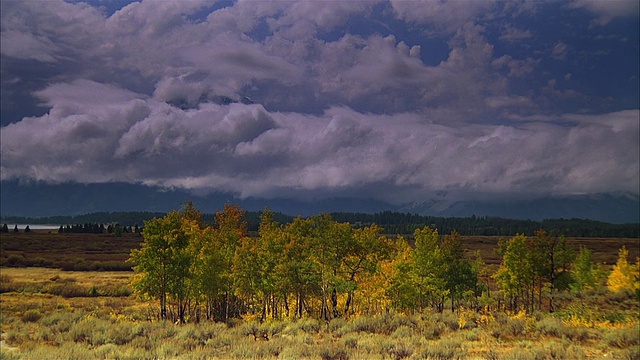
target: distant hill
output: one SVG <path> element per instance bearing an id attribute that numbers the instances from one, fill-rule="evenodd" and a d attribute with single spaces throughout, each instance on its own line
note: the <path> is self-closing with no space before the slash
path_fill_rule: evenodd
<path id="1" fill-rule="evenodd" d="M 214 213 L 223 207 L 226 202 L 236 203 L 248 211 L 260 211 L 267 207 L 273 211 L 295 216 L 299 215 L 306 216 L 323 212 L 346 212 L 374 214 L 386 211 L 443 217 L 495 217 L 539 221 L 552 218 L 583 219 L 613 223 L 640 223 L 640 200 L 637 194 L 620 193 L 610 194 L 583 195 L 515 200 L 506 199 L 466 200 L 452 199 L 444 195 L 399 205 L 371 199 L 349 198 L 331 198 L 314 201 L 304 201 L 280 198 L 276 199 L 245 198 L 241 199 L 227 193 L 216 193 L 204 195 L 195 195 L 183 190 L 168 190 L 127 183 L 85 184 L 68 183 L 52 185 L 39 182 L 22 184 L 17 181 L 2 181 L 0 185 L 0 216 L 19 216 L 36 217 L 66 215 L 78 215 L 99 212 L 166 212 L 177 209 L 186 201 L 193 201 L 196 207 L 206 213 Z"/>
<path id="2" fill-rule="evenodd" d="M 411 203 L 396 209 L 400 212 L 416 213 L 423 215 L 465 217 L 474 215 L 518 219 L 527 219 L 539 221 L 544 219 L 569 218 L 587 219 L 612 223 L 635 223 L 640 222 L 640 201 L 638 195 L 623 193 L 608 194 L 580 195 L 517 200 L 503 199 L 499 200 L 453 201 L 445 198 Z"/>

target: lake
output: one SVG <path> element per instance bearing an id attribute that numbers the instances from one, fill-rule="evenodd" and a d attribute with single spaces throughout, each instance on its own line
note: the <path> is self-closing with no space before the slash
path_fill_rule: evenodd
<path id="1" fill-rule="evenodd" d="M 32 230 L 58 230 L 60 226 L 61 225 L 33 224 L 17 224 L 18 228 L 20 231 L 24 230 L 27 225 Z M 9 231 L 11 231 L 15 228 L 16 224 L 7 224 Z"/>

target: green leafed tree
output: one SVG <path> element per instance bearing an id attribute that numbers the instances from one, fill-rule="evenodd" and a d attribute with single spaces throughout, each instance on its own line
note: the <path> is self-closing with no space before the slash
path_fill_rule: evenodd
<path id="1" fill-rule="evenodd" d="M 193 295 L 198 306 L 196 306 L 196 319 L 200 320 L 200 308 L 204 306 L 204 313 L 206 318 L 210 320 L 215 319 L 216 307 L 217 301 L 220 295 L 223 291 L 223 280 L 221 276 L 225 273 L 223 256 L 220 251 L 221 245 L 217 231 L 211 227 L 207 227 L 203 229 L 194 229 L 190 233 L 189 253 L 193 256 L 190 270 Z"/>
<path id="2" fill-rule="evenodd" d="M 573 286 L 576 291 L 580 292 L 591 288 L 595 288 L 597 279 L 597 271 L 594 267 L 592 259 L 592 252 L 587 248 L 581 245 L 579 252 L 576 257 L 573 264 L 573 276 L 575 280 Z"/>
<path id="3" fill-rule="evenodd" d="M 535 268 L 529 255 L 529 249 L 527 245 L 527 238 L 523 235 L 517 235 L 505 243 L 502 251 L 502 262 L 499 269 L 494 275 L 497 282 L 508 297 L 509 302 L 509 306 L 513 311 L 523 306 L 531 309 L 530 297 L 529 295 L 532 291 L 533 281 Z"/>
<path id="4" fill-rule="evenodd" d="M 227 322 L 231 317 L 240 315 L 239 305 L 234 294 L 234 282 L 233 267 L 236 250 L 239 247 L 247 233 L 247 223 L 244 219 L 245 211 L 241 209 L 238 205 L 225 204 L 224 210 L 216 212 L 215 223 L 215 230 L 217 241 L 217 252 L 221 261 L 220 272 L 216 275 L 219 279 L 222 292 L 222 298 L 219 302 L 217 316 Z"/>
<path id="5" fill-rule="evenodd" d="M 343 260 L 343 275 L 347 281 L 347 298 L 345 302 L 344 313 L 348 316 L 355 292 L 358 287 L 358 284 L 361 276 L 373 275 L 378 269 L 378 264 L 383 261 L 389 259 L 391 252 L 391 243 L 384 237 L 380 235 L 382 228 L 374 224 L 360 229 L 353 230 L 347 253 Z"/>
<path id="6" fill-rule="evenodd" d="M 415 264 L 414 259 L 414 251 L 404 238 L 401 237 L 396 240 L 390 276 L 390 286 L 384 291 L 390 300 L 392 305 L 397 309 L 408 311 L 417 310 L 425 306 L 418 287 L 419 283 L 418 275 L 414 268 Z"/>
<path id="7" fill-rule="evenodd" d="M 276 303 L 287 295 L 283 291 L 278 292 L 278 275 L 276 267 L 281 258 L 285 239 L 282 228 L 273 221 L 273 214 L 266 209 L 261 216 L 261 220 L 258 237 L 244 237 L 236 251 L 233 266 L 236 292 L 245 298 L 251 311 L 255 312 L 258 307 L 261 313 L 260 320 L 264 321 L 269 310 L 273 318 L 278 316 L 278 307 Z"/>
<path id="8" fill-rule="evenodd" d="M 138 294 L 158 300 L 160 304 L 160 319 L 167 319 L 168 300 L 175 300 L 178 311 L 178 320 L 184 322 L 184 308 L 188 295 L 188 281 L 191 258 L 187 250 L 189 242 L 189 237 L 186 230 L 183 218 L 179 212 L 173 211 L 162 218 L 158 218 L 145 222 L 145 228 L 143 232 L 144 240 L 140 249 L 132 250 L 130 260 L 134 265 L 135 274 L 132 281 L 132 285 Z"/>
<path id="9" fill-rule="evenodd" d="M 440 245 L 442 256 L 445 282 L 444 287 L 448 293 L 451 301 L 451 310 L 454 311 L 457 303 L 461 301 L 466 293 L 470 292 L 475 293 L 476 286 L 478 281 L 478 274 L 470 260 L 464 257 L 464 251 L 462 247 L 460 236 L 455 230 L 451 234 L 445 235 Z"/>
<path id="10" fill-rule="evenodd" d="M 284 230 L 284 244 L 281 258 L 275 269 L 278 275 L 278 288 L 282 291 L 292 294 L 295 300 L 294 317 L 298 318 L 302 318 L 306 310 L 309 311 L 309 298 L 321 294 L 321 272 L 318 263 L 313 259 L 312 255 L 315 250 L 312 244 L 313 225 L 310 219 L 304 219 L 297 217 L 294 221 L 286 226 Z M 285 308 L 289 307 L 289 302 L 287 297 L 285 297 Z"/>
<path id="11" fill-rule="evenodd" d="M 418 229 L 414 232 L 415 246 L 413 257 L 413 263 L 411 267 L 413 272 L 412 276 L 417 283 L 417 291 L 419 295 L 419 303 L 421 308 L 431 304 L 439 311 L 443 311 L 444 301 L 449 292 L 446 289 L 446 278 L 445 276 L 446 268 L 444 255 L 439 244 L 439 237 L 437 229 L 432 229 L 427 226 L 422 229 Z"/>
<path id="12" fill-rule="evenodd" d="M 575 253 L 567 244 L 564 236 L 553 236 L 542 230 L 538 230 L 532 240 L 537 244 L 536 248 L 538 255 L 534 263 L 536 272 L 542 280 L 548 284 L 549 290 L 549 312 L 555 312 L 555 296 L 557 291 L 565 290 L 569 288 L 573 280 L 572 273 L 570 269 L 572 263 L 575 258 Z M 538 289 L 542 294 L 542 288 Z"/>

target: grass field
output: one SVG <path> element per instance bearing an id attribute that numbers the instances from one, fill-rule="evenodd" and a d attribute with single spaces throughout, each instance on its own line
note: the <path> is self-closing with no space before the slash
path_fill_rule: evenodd
<path id="1" fill-rule="evenodd" d="M 59 268 L 65 270 L 130 270 L 131 265 L 126 263 L 132 249 L 140 246 L 142 239 L 138 234 L 125 234 L 119 238 L 109 234 L 59 234 L 55 232 L 43 230 L 35 230 L 29 233 L 6 233 L 0 235 L 0 266 L 34 266 Z"/>
<path id="2" fill-rule="evenodd" d="M 312 318 L 275 320 L 262 323 L 249 319 L 234 321 L 229 324 L 206 322 L 181 325 L 154 320 L 155 303 L 141 300 L 134 296 L 129 284 L 132 271 L 87 271 L 93 269 L 126 269 L 131 266 L 125 262 L 131 249 L 140 245 L 141 237 L 119 237 L 85 234 L 58 234 L 41 231 L 28 234 L 1 234 L 0 243 L 2 265 L 0 269 L 0 319 L 2 334 L 0 359 L 344 359 L 640 359 L 640 340 L 638 300 L 632 292 L 609 293 L 604 287 L 584 292 L 558 295 L 562 310 L 554 314 L 496 313 L 468 311 L 436 313 L 431 311 L 415 314 L 390 313 L 373 316 L 356 316 L 323 322 Z M 615 263 L 619 247 L 626 245 L 633 257 L 638 251 L 638 239 L 587 239 L 568 239 L 573 246 L 585 245 L 591 249 L 597 262 Z M 499 238 L 467 237 L 462 240 L 470 251 L 480 250 L 486 262 L 495 265 L 500 261 L 493 252 Z"/>
<path id="3" fill-rule="evenodd" d="M 638 355 L 638 321 L 632 314 L 636 302 L 632 293 L 614 297 L 605 293 L 594 293 L 589 296 L 601 297 L 610 314 L 619 317 L 617 322 L 591 322 L 539 314 L 480 314 L 464 311 L 459 313 L 387 314 L 371 317 L 355 317 L 348 319 L 335 319 L 327 323 L 313 319 L 275 321 L 261 324 L 254 321 L 236 322 L 229 326 L 218 323 L 176 325 L 171 323 L 150 321 L 150 305 L 132 296 L 109 295 L 111 287 L 127 287 L 129 272 L 67 272 L 55 269 L 27 268 L 2 268 L 1 321 L 3 338 L 2 359 L 141 359 L 166 358 L 203 359 L 207 358 L 322 359 L 462 359 L 471 358 L 494 359 L 565 359 L 604 358 L 635 359 Z M 47 291 L 54 284 L 72 285 L 85 290 L 70 296 L 54 295 Z M 98 295 L 91 295 L 91 288 L 96 286 Z"/>

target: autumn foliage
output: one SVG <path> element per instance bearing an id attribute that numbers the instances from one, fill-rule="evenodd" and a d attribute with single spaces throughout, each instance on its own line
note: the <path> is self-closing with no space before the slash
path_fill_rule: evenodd
<path id="1" fill-rule="evenodd" d="M 158 317 L 182 323 L 206 319 L 227 322 L 239 318 L 258 320 L 313 317 L 324 321 L 361 314 L 372 315 L 393 311 L 413 313 L 431 309 L 441 312 L 445 310 L 473 309 L 478 312 L 490 312 L 495 310 L 532 312 L 540 310 L 554 312 L 559 306 L 556 297 L 564 291 L 580 291 L 597 286 L 598 274 L 587 249 L 581 249 L 578 257 L 562 236 L 553 236 L 541 230 L 531 237 L 520 235 L 501 241 L 497 250 L 502 260 L 498 270 L 491 274 L 478 253 L 470 254 L 463 247 L 458 232 L 442 235 L 427 226 L 416 230 L 411 243 L 402 237 L 392 238 L 381 235 L 382 228 L 374 224 L 358 227 L 336 221 L 326 214 L 306 218 L 298 217 L 286 225 L 274 221 L 272 212 L 265 210 L 261 215 L 258 235 L 248 236 L 243 210 L 234 205 L 226 205 L 223 211 L 217 212 L 214 226 L 204 225 L 200 212 L 189 203 L 183 209 L 146 222 L 142 247 L 132 251 L 130 260 L 134 265 L 135 274 L 132 284 L 137 294 L 158 303 Z M 622 248 L 618 262 L 608 281 L 610 291 L 639 288 L 637 270 L 626 262 L 627 252 Z"/>

